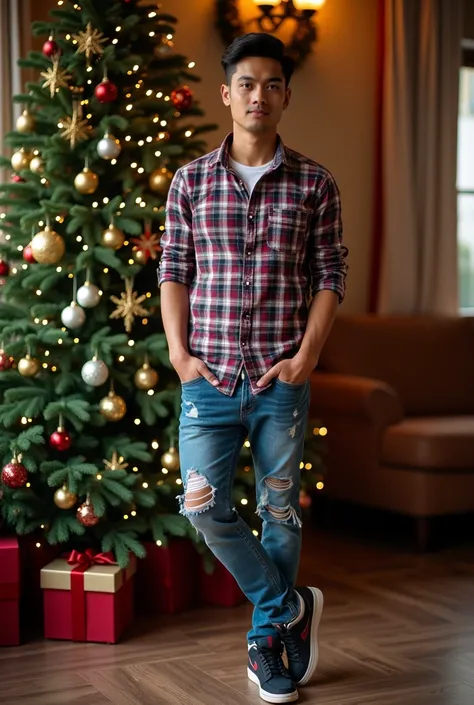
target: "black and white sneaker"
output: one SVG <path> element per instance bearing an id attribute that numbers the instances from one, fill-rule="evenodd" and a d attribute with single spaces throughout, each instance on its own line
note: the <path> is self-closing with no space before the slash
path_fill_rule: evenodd
<path id="1" fill-rule="evenodd" d="M 301 599 L 301 613 L 296 619 L 279 629 L 288 659 L 288 670 L 291 678 L 296 685 L 302 686 L 308 682 L 316 669 L 318 661 L 318 630 L 323 608 L 323 594 L 319 589 L 312 587 L 302 587 L 295 589 Z"/>
<path id="2" fill-rule="evenodd" d="M 262 700 L 271 703 L 284 703 L 293 702 L 298 699 L 298 693 L 282 660 L 283 646 L 279 637 L 268 636 L 256 639 L 248 645 L 248 678 L 259 686 L 259 693 Z"/>

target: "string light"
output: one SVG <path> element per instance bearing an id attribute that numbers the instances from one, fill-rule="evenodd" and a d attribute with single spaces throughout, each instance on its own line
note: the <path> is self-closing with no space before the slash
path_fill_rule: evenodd
<path id="1" fill-rule="evenodd" d="M 47 319 L 43 319 L 42 321 L 42 325 L 44 326 L 48 325 L 48 321 Z"/>
<path id="2" fill-rule="evenodd" d="M 147 393 L 149 396 L 153 396 L 155 393 L 156 392 L 152 389 L 150 390 L 148 390 Z"/>
<path id="3" fill-rule="evenodd" d="M 258 536 L 258 531 L 254 529 L 252 532 L 257 538 Z"/>
<path id="4" fill-rule="evenodd" d="M 141 424 L 141 420 L 138 418 L 137 417 L 134 421 L 135 425 L 137 425 L 137 426 Z"/>
<path id="5" fill-rule="evenodd" d="M 113 165 L 117 164 L 117 159 L 115 158 L 111 160 L 111 164 Z"/>
<path id="6" fill-rule="evenodd" d="M 18 271 L 16 267 L 15 267 L 11 270 L 12 272 L 12 274 L 16 274 Z"/>
<path id="7" fill-rule="evenodd" d="M 140 174 L 144 173 L 144 169 L 145 168 L 141 167 L 139 168 L 138 168 L 137 172 Z"/>
<path id="8" fill-rule="evenodd" d="M 76 339 L 75 337 L 73 341 L 76 345 L 77 344 L 80 342 L 80 339 L 76 337 Z"/>
<path id="9" fill-rule="evenodd" d="M 124 520 L 128 520 L 129 516 L 128 518 L 128 515 L 125 514 L 123 517 Z"/>
<path id="10" fill-rule="evenodd" d="M 82 242 L 82 238 L 83 239 L 81 235 L 79 235 L 76 237 L 76 241 L 78 242 Z"/>
<path id="11" fill-rule="evenodd" d="M 151 11 L 148 15 L 149 18 L 153 18 L 156 17 L 157 13 L 155 11 Z"/>
<path id="12" fill-rule="evenodd" d="M 319 490 L 322 490 L 324 487 L 324 483 L 320 481 L 316 484 L 316 488 Z"/>
<path id="13" fill-rule="evenodd" d="M 126 206 L 125 202 L 123 202 L 120 204 L 120 208 L 125 208 Z"/>
<path id="14" fill-rule="evenodd" d="M 49 350 L 45 350 L 44 354 L 46 357 L 50 355 L 50 351 Z"/>
<path id="15" fill-rule="evenodd" d="M 109 271 L 108 267 L 106 267 L 103 269 L 103 273 L 107 274 Z"/>
<path id="16" fill-rule="evenodd" d="M 21 419 L 21 423 L 25 425 L 26 423 L 27 425 L 28 421 L 27 417 L 23 416 Z"/>
<path id="17" fill-rule="evenodd" d="M 74 278 L 74 274 L 73 273 L 69 273 L 68 276 L 68 278 L 72 279 Z"/>
<path id="18" fill-rule="evenodd" d="M 155 450 L 159 448 L 159 444 L 158 441 L 154 440 L 155 441 L 152 441 L 151 445 L 154 450 L 155 448 Z"/>
<path id="19" fill-rule="evenodd" d="M 82 249 L 84 250 L 82 251 L 87 251 L 89 248 L 87 244 L 85 245 L 84 245 Z"/>
<path id="20" fill-rule="evenodd" d="M 25 270 L 29 267 L 28 266 L 25 262 L 25 264 L 22 264 L 22 269 Z"/>
<path id="21" fill-rule="evenodd" d="M 157 546 L 162 546 L 162 542 L 161 540 L 157 540 L 156 543 Z"/>
<path id="22" fill-rule="evenodd" d="M 192 68 L 191 69 L 195 67 L 196 66 L 196 62 L 192 61 L 188 64 L 188 68 Z"/>
<path id="23" fill-rule="evenodd" d="M 312 468 L 312 464 L 310 463 L 306 463 L 304 467 L 305 467 L 306 470 L 311 470 Z"/>
<path id="24" fill-rule="evenodd" d="M 328 434 L 327 428 L 323 427 L 321 427 L 319 433 L 319 435 L 324 436 Z"/>
<path id="25" fill-rule="evenodd" d="M 103 203 L 105 204 L 109 203 L 109 199 L 108 197 L 104 197 L 103 199 Z"/>
<path id="26" fill-rule="evenodd" d="M 20 252 L 24 250 L 22 249 L 24 249 L 22 245 L 19 245 L 17 248 L 17 250 Z"/>
<path id="27" fill-rule="evenodd" d="M 57 342 L 59 344 L 57 345 L 62 345 L 63 343 L 63 339 L 59 338 Z"/>
<path id="28" fill-rule="evenodd" d="M 62 267 L 60 266 L 59 265 L 56 269 L 56 272 L 60 273 L 62 271 Z"/>
<path id="29" fill-rule="evenodd" d="M 131 510 L 131 514 L 133 517 L 136 516 L 137 513 L 134 509 L 132 512 Z"/>
<path id="30" fill-rule="evenodd" d="M 121 354 L 118 358 L 119 363 L 120 362 L 123 362 L 125 359 L 126 358 L 122 355 Z"/>
<path id="31" fill-rule="evenodd" d="M 102 479 L 102 475 L 101 474 L 97 474 L 96 477 L 97 480 L 101 480 Z"/>
<path id="32" fill-rule="evenodd" d="M 169 472 L 168 469 L 164 468 L 161 469 L 162 473 L 166 475 Z"/>
<path id="33" fill-rule="evenodd" d="M 95 201 L 92 203 L 92 207 L 95 208 L 97 208 L 99 204 L 97 203 L 99 202 Z"/>
<path id="34" fill-rule="evenodd" d="M 41 543 L 39 542 L 38 542 L 35 544 L 37 548 L 40 548 L 41 547 Z M 28 482 L 28 484 L 27 487 L 29 484 Z"/>
<path id="35" fill-rule="evenodd" d="M 132 468 L 133 472 L 138 472 L 138 468 L 139 467 L 135 466 Z"/>
<path id="36" fill-rule="evenodd" d="M 135 341 L 133 340 L 129 340 L 128 343 L 129 346 L 132 347 L 135 345 Z"/>
<path id="37" fill-rule="evenodd" d="M 180 485 L 182 484 L 182 480 L 179 478 L 176 479 L 176 484 Z"/>
<path id="38" fill-rule="evenodd" d="M 158 150 L 155 152 L 155 156 L 160 157 L 162 153 L 160 150 Z"/>
<path id="39" fill-rule="evenodd" d="M 145 489 L 147 489 L 149 485 L 147 484 L 149 483 L 146 482 L 142 483 L 142 487 Z"/>
<path id="40" fill-rule="evenodd" d="M 39 288 L 38 290 L 37 288 L 36 293 L 37 296 L 41 296 L 42 294 L 42 292 Z"/>
<path id="41" fill-rule="evenodd" d="M 115 37 L 112 41 L 112 45 L 113 43 L 114 45 L 118 43 L 118 39 L 116 38 Z"/>
<path id="42" fill-rule="evenodd" d="M 244 499 L 241 500 L 241 504 L 243 505 L 247 505 L 248 504 L 248 500 L 244 498 Z"/>

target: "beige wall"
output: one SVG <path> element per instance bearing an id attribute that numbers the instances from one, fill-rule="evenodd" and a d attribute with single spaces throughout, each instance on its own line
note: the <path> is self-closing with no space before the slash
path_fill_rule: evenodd
<path id="1" fill-rule="evenodd" d="M 319 161 L 334 173 L 342 193 L 346 243 L 350 249 L 348 292 L 343 308 L 347 312 L 360 312 L 366 309 L 369 275 L 373 201 L 374 113 L 377 0 L 327 0 L 318 15 L 319 39 L 314 52 L 294 78 L 292 103 L 282 122 L 281 133 L 287 145 Z M 203 80 L 195 89 L 209 120 L 220 125 L 219 131 L 210 135 L 209 148 L 215 147 L 231 128 L 230 115 L 220 100 L 219 89 L 222 78 L 220 62 L 223 47 L 213 25 L 214 0 L 162 0 L 163 11 L 172 13 L 179 19 L 178 30 L 175 40 L 177 50 L 197 62 L 196 71 Z M 45 15 L 48 8 L 54 4 L 49 0 L 31 0 L 33 20 Z"/>

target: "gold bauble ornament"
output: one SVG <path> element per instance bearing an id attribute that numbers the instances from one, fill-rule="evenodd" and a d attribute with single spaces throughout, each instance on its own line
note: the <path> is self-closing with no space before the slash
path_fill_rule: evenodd
<path id="1" fill-rule="evenodd" d="M 62 487 L 57 490 L 54 494 L 54 501 L 56 505 L 60 508 L 64 510 L 70 509 L 76 504 L 77 500 L 77 495 L 74 493 L 69 491 L 65 483 Z"/>
<path id="2" fill-rule="evenodd" d="M 16 130 L 21 133 L 29 133 L 35 130 L 35 120 L 33 116 L 29 111 L 25 109 L 22 114 L 18 118 L 16 124 Z"/>
<path id="3" fill-rule="evenodd" d="M 167 169 L 168 168 L 163 167 L 152 172 L 149 178 L 149 185 L 151 190 L 158 193 L 162 195 L 166 195 L 168 191 L 173 177 L 173 173 Z"/>
<path id="4" fill-rule="evenodd" d="M 30 171 L 36 174 L 42 174 L 44 170 L 44 163 L 41 157 L 41 156 L 38 155 L 33 157 L 29 165 Z"/>
<path id="5" fill-rule="evenodd" d="M 65 243 L 62 237 L 48 226 L 43 230 L 36 234 L 31 241 L 31 250 L 36 261 L 43 264 L 55 264 L 61 260 L 65 252 Z"/>
<path id="6" fill-rule="evenodd" d="M 123 232 L 118 228 L 112 224 L 110 224 L 107 229 L 103 231 L 101 241 L 102 246 L 115 250 L 120 249 L 123 245 L 125 241 L 125 236 Z"/>
<path id="7" fill-rule="evenodd" d="M 145 390 L 149 390 L 156 386 L 158 382 L 159 378 L 158 374 L 148 363 L 144 363 L 142 367 L 135 372 L 134 380 L 135 384 L 138 389 Z"/>
<path id="8" fill-rule="evenodd" d="M 29 152 L 23 148 L 22 148 L 13 154 L 11 158 L 11 162 L 12 166 L 15 171 L 19 171 L 27 169 L 33 156 L 31 152 Z"/>
<path id="9" fill-rule="evenodd" d="M 170 447 L 161 457 L 161 462 L 163 467 L 171 471 L 178 471 L 180 468 L 180 460 L 178 452 L 175 447 Z"/>
<path id="10" fill-rule="evenodd" d="M 18 370 L 21 375 L 25 377 L 30 377 L 35 376 L 39 372 L 41 368 L 41 364 L 39 360 L 35 358 L 32 358 L 28 353 L 25 357 L 20 359 L 18 363 Z"/>
<path id="11" fill-rule="evenodd" d="M 134 247 L 132 253 L 133 259 L 135 263 L 143 266 L 147 264 L 148 256 L 148 255 L 145 251 L 138 248 Z"/>
<path id="12" fill-rule="evenodd" d="M 126 403 L 124 399 L 113 391 L 110 391 L 109 394 L 100 401 L 100 412 L 107 420 L 115 422 L 120 420 L 125 416 L 127 409 Z"/>
<path id="13" fill-rule="evenodd" d="M 77 191 L 82 194 L 89 195 L 93 194 L 96 190 L 99 184 L 99 179 L 97 175 L 92 171 L 86 167 L 77 175 L 74 180 L 74 185 Z"/>

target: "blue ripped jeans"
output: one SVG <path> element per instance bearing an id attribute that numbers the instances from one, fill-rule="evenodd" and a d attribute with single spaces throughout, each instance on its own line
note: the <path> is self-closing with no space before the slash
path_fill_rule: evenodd
<path id="1" fill-rule="evenodd" d="M 277 380 L 267 389 L 253 396 L 247 378 L 244 374 L 231 397 L 224 395 L 202 378 L 183 383 L 179 443 L 184 494 L 179 497 L 181 511 L 204 538 L 211 551 L 231 573 L 254 607 L 252 626 L 247 639 L 277 634 L 276 626 L 291 621 L 299 612 L 299 601 L 294 589 L 301 547 L 301 526 L 299 500 L 300 468 L 307 422 L 310 392 L 309 381 L 297 386 Z M 261 542 L 252 532 L 236 511 L 232 498 L 234 475 L 241 447 L 247 436 L 251 444 L 256 482 L 258 512 L 263 522 Z"/>

